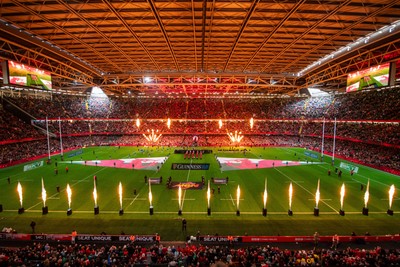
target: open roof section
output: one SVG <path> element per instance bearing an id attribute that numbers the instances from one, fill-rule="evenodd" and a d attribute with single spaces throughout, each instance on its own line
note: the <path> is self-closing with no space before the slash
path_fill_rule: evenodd
<path id="1" fill-rule="evenodd" d="M 347 70 L 361 61 L 373 62 L 378 55 L 383 61 L 387 55 L 399 52 L 400 35 L 398 30 L 359 49 L 354 49 L 338 58 L 333 58 L 315 69 L 298 77 L 297 74 L 308 66 L 337 50 L 400 19 L 400 4 L 398 0 L 360 0 L 326 1 L 299 0 L 275 1 L 223 1 L 217 0 L 177 1 L 123 1 L 95 0 L 91 1 L 59 0 L 52 1 L 14 0 L 3 0 L 0 4 L 0 58 L 14 60 L 42 67 L 52 71 L 54 88 L 83 91 L 89 86 L 98 85 L 109 93 L 126 94 L 129 89 L 147 93 L 175 90 L 190 93 L 194 90 L 202 92 L 261 92 L 273 94 L 293 94 L 303 87 L 320 85 L 323 90 L 344 90 Z M 370 50 L 375 53 L 363 53 Z"/>

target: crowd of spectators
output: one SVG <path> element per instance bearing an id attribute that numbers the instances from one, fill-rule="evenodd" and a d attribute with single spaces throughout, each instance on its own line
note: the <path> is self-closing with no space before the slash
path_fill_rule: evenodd
<path id="1" fill-rule="evenodd" d="M 106 98 L 75 96 L 53 94 L 51 98 L 44 99 L 23 97 L 10 98 L 14 103 L 28 111 L 36 118 L 56 118 L 61 117 L 66 119 L 87 118 L 114 118 L 135 119 L 139 117 L 143 119 L 158 119 L 162 118 L 185 119 L 216 119 L 221 118 L 240 119 L 253 117 L 257 119 L 329 119 L 354 120 L 397 120 L 400 112 L 400 90 L 397 88 L 388 90 L 361 91 L 356 93 L 331 95 L 323 97 L 257 98 L 172 98 L 165 97 L 143 98 Z"/>
<path id="2" fill-rule="evenodd" d="M 342 94 L 311 98 L 302 97 L 280 98 L 171 98 L 160 97 L 146 98 L 104 98 L 54 94 L 44 99 L 21 96 L 7 99 L 37 119 L 30 124 L 23 121 L 1 104 L 0 109 L 0 123 L 5 126 L 0 129 L 0 163 L 2 164 L 48 153 L 45 131 L 37 131 L 38 128 L 46 129 L 45 117 L 49 118 L 49 129 L 54 135 L 51 141 L 51 154 L 60 148 L 57 137 L 60 133 L 59 116 L 61 120 L 61 132 L 65 138 L 64 145 L 66 149 L 81 146 L 104 144 L 152 145 L 142 134 L 150 134 L 149 130 L 154 129 L 163 135 L 158 145 L 169 146 L 191 145 L 193 135 L 201 136 L 197 145 L 210 146 L 230 146 L 234 145 L 225 133 L 238 131 L 245 136 L 240 145 L 254 146 L 265 145 L 309 146 L 316 147 L 320 146 L 322 133 L 322 118 L 326 119 L 324 134 L 327 140 L 332 140 L 334 129 L 333 118 L 337 118 L 336 136 L 338 140 L 336 151 L 337 155 L 353 157 L 366 163 L 398 169 L 399 165 L 398 153 L 400 140 L 400 125 L 399 121 L 400 107 L 400 89 L 379 90 L 349 94 Z M 167 127 L 167 117 L 172 119 L 171 127 Z M 249 118 L 254 118 L 254 127 L 250 127 Z M 20 142 L 26 138 L 32 138 L 30 142 Z M 140 127 L 136 125 L 136 119 L 140 119 Z M 222 126 L 219 125 L 219 119 L 223 120 Z M 309 144 L 305 144 L 305 140 L 311 140 Z M 7 140 L 16 144 L 8 144 Z"/>
<path id="3" fill-rule="evenodd" d="M 4 109 L 3 105 L 0 102 L 0 141 L 14 140 L 18 140 L 26 138 L 36 138 L 42 135 L 31 125 L 26 123 L 11 113 Z"/>
<path id="4" fill-rule="evenodd" d="M 216 266 L 220 267 L 229 266 L 260 266 L 264 267 L 273 266 L 400 266 L 400 249 L 385 249 L 381 247 L 377 247 L 370 249 L 349 248 L 341 249 L 282 249 L 278 247 L 266 245 L 262 246 L 233 247 L 224 245 L 215 245 L 187 244 L 180 246 L 156 244 L 148 247 L 130 243 L 123 245 L 115 245 L 111 244 L 103 245 L 92 244 L 88 245 L 78 244 L 69 245 L 61 244 L 53 245 L 42 243 L 37 243 L 20 248 L 0 248 L 0 266 L 152 266 Z"/>
<path id="5" fill-rule="evenodd" d="M 61 122 L 62 133 L 65 135 L 78 135 L 101 134 L 126 135 L 147 133 L 147 130 L 156 129 L 163 134 L 226 134 L 226 132 L 233 132 L 238 129 L 243 135 L 266 134 L 278 134 L 312 136 L 322 136 L 323 125 L 323 121 L 289 120 L 280 121 L 276 120 L 255 121 L 252 129 L 249 124 L 249 120 L 224 121 L 222 127 L 219 129 L 218 120 L 188 120 L 182 121 L 176 120 L 171 122 L 170 128 L 167 127 L 167 120 L 161 120 L 141 121 L 140 127 L 136 127 L 135 120 L 65 120 Z M 400 143 L 400 123 L 394 122 L 342 122 L 337 122 L 336 129 L 336 136 L 351 139 L 378 144 L 385 143 L 395 145 Z M 325 136 L 332 137 L 334 134 L 334 121 L 326 121 L 324 131 Z M 59 122 L 56 120 L 48 122 L 51 130 L 55 133 L 59 134 Z M 35 121 L 34 124 L 45 129 L 45 121 Z"/>

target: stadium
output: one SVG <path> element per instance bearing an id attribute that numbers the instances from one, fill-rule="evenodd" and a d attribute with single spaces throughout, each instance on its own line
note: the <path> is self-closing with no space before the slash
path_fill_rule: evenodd
<path id="1" fill-rule="evenodd" d="M 22 1 L 6 0 L 0 2 L 0 96 L 0 265 L 5 266 L 160 266 L 400 266 L 400 197 L 400 5 L 398 1 L 381 0 L 289 1 L 221 1 L 209 0 L 187 1 Z"/>

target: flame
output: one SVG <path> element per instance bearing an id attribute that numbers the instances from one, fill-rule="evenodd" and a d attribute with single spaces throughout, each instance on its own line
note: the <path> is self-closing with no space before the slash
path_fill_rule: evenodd
<path id="1" fill-rule="evenodd" d="M 254 124 L 254 120 L 252 117 L 250 120 L 250 128 L 253 129 Z"/>
<path id="2" fill-rule="evenodd" d="M 237 210 L 239 210 L 239 206 L 240 196 L 241 191 L 240 193 L 240 187 L 238 184 L 237 191 Z"/>
<path id="3" fill-rule="evenodd" d="M 153 198 L 151 190 L 151 183 L 149 180 L 149 200 L 150 206 L 152 206 L 152 202 Z"/>
<path id="4" fill-rule="evenodd" d="M 97 207 L 97 191 L 96 182 L 94 182 L 93 196 L 94 200 L 95 207 Z"/>
<path id="5" fill-rule="evenodd" d="M 167 124 L 168 129 L 170 129 L 171 123 L 170 117 L 169 119 L 168 117 Z"/>
<path id="6" fill-rule="evenodd" d="M 344 199 L 345 193 L 345 184 L 343 183 L 341 187 L 340 194 L 340 198 L 341 210 L 343 210 Z"/>
<path id="7" fill-rule="evenodd" d="M 71 207 L 71 202 L 72 192 L 70 187 L 68 183 L 67 185 L 67 189 L 66 189 L 68 201 L 69 210 Z"/>
<path id="8" fill-rule="evenodd" d="M 19 195 L 19 198 L 21 207 L 23 207 L 23 192 L 22 187 L 20 183 L 21 182 L 18 182 L 17 187 L 17 191 Z"/>
<path id="9" fill-rule="evenodd" d="M 289 186 L 289 210 L 293 209 L 292 208 L 292 202 L 293 190 L 292 181 Z"/>
<path id="10" fill-rule="evenodd" d="M 122 209 L 122 201 L 123 195 L 122 184 L 123 183 L 119 182 L 118 192 L 119 196 L 119 200 L 121 209 Z"/>
<path id="11" fill-rule="evenodd" d="M 210 208 L 210 199 L 211 195 L 210 188 L 210 181 L 208 181 L 207 197 L 208 203 L 208 208 Z"/>
<path id="12" fill-rule="evenodd" d="M 44 185 L 43 177 L 41 181 L 42 183 L 42 196 L 43 204 L 44 208 L 46 206 L 45 202 L 46 202 L 47 195 Z"/>
<path id="13" fill-rule="evenodd" d="M 369 197 L 369 182 L 370 184 L 369 179 L 367 185 L 366 190 L 364 196 L 364 202 L 365 208 L 367 208 Z"/>
<path id="14" fill-rule="evenodd" d="M 389 192 L 389 207 L 391 210 L 392 206 L 392 202 L 395 191 L 395 186 L 393 185 L 391 185 Z"/>
<path id="15" fill-rule="evenodd" d="M 267 177 L 265 180 L 265 186 L 263 198 L 264 209 L 266 208 L 267 198 Z"/>
<path id="16" fill-rule="evenodd" d="M 141 123 L 140 122 L 139 118 L 136 119 L 136 124 L 137 128 L 139 128 Z"/>
<path id="17" fill-rule="evenodd" d="M 241 135 L 241 132 L 238 133 L 236 130 L 234 134 L 230 133 L 227 133 L 228 136 L 231 141 L 231 142 L 235 143 L 239 143 L 243 138 L 245 136 Z"/>
<path id="18" fill-rule="evenodd" d="M 155 134 L 154 129 L 151 129 L 151 134 L 149 130 L 146 131 L 150 134 L 147 135 L 143 133 L 143 135 L 147 141 L 155 143 L 158 141 L 162 134 L 158 134 L 157 135 L 158 131 L 157 129 Z"/>
<path id="19" fill-rule="evenodd" d="M 221 118 L 219 121 L 219 129 L 221 129 L 223 124 Z"/>
<path id="20" fill-rule="evenodd" d="M 178 204 L 180 211 L 182 207 L 182 189 L 180 184 L 179 183 L 178 194 Z"/>
<path id="21" fill-rule="evenodd" d="M 316 204 L 316 208 L 318 208 L 318 206 L 320 198 L 320 179 L 318 179 L 318 183 L 316 192 L 315 197 Z"/>

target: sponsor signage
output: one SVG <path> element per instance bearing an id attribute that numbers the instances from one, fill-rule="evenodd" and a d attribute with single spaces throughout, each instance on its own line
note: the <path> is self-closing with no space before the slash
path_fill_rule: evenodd
<path id="1" fill-rule="evenodd" d="M 340 168 L 350 171 L 353 170 L 354 173 L 358 173 L 358 169 L 359 169 L 358 167 L 347 163 L 341 162 L 340 164 Z"/>
<path id="2" fill-rule="evenodd" d="M 205 243 L 216 243 L 220 242 L 224 243 L 237 243 L 242 242 L 242 237 L 240 236 L 232 236 L 230 241 L 228 236 L 200 236 L 199 239 L 200 242 Z"/>
<path id="3" fill-rule="evenodd" d="M 178 189 L 180 184 L 181 188 L 181 189 L 185 190 L 192 189 L 202 189 L 203 187 L 203 183 L 201 182 L 170 182 L 170 184 L 169 188 L 174 189 Z"/>
<path id="4" fill-rule="evenodd" d="M 39 162 L 35 162 L 30 164 L 24 165 L 24 171 L 29 171 L 37 168 L 42 167 L 44 162 L 42 161 L 37 161 Z"/>
<path id="5" fill-rule="evenodd" d="M 47 240 L 47 235 L 43 234 L 33 234 L 35 235 L 31 235 L 31 240 L 36 241 L 42 241 Z"/>
<path id="6" fill-rule="evenodd" d="M 130 242 L 130 236 L 128 235 L 124 236 L 108 235 L 77 235 L 76 237 L 76 241 L 79 242 L 107 242 L 111 241 L 116 242 Z M 146 236 L 136 235 L 135 238 L 135 242 L 146 243 L 150 243 L 155 242 L 155 236 Z"/>
<path id="7" fill-rule="evenodd" d="M 171 169 L 174 170 L 209 170 L 209 168 L 210 164 L 208 163 L 203 164 L 189 163 L 174 163 L 171 165 Z"/>
<path id="8" fill-rule="evenodd" d="M 315 159 L 319 159 L 319 155 L 318 155 L 314 153 L 308 152 L 310 151 L 306 151 L 304 152 L 305 156 L 307 156 Z"/>
<path id="9" fill-rule="evenodd" d="M 75 151 L 67 155 L 68 159 L 69 158 L 79 155 L 83 154 L 83 150 L 79 150 Z"/>

